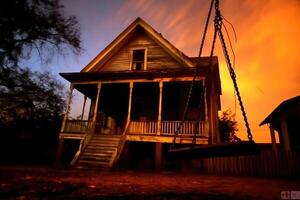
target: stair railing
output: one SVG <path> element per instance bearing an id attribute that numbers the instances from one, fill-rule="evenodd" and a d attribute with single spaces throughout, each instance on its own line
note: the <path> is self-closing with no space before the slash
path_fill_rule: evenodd
<path id="1" fill-rule="evenodd" d="M 91 130 L 87 130 L 83 138 L 81 139 L 78 151 L 76 153 L 70 164 L 72 166 L 74 166 L 78 159 L 80 155 L 83 151 L 89 142 L 91 138 L 95 131 L 94 128 L 89 129 Z M 91 125 L 94 126 L 94 124 Z"/>
<path id="2" fill-rule="evenodd" d="M 128 129 L 130 125 L 130 122 L 128 122 L 125 127 L 123 132 L 120 138 L 120 139 L 116 153 L 115 159 L 113 159 L 112 166 L 115 166 L 117 163 L 122 153 L 124 145 L 125 145 L 126 140 L 126 136 Z"/>

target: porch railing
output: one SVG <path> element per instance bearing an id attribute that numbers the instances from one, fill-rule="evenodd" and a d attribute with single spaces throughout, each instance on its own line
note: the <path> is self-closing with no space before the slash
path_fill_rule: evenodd
<path id="1" fill-rule="evenodd" d="M 65 127 L 63 131 L 64 132 L 81 133 L 83 133 L 89 130 L 92 126 L 92 121 L 86 120 L 66 120 Z"/>
<path id="2" fill-rule="evenodd" d="M 174 135 L 177 130 L 178 135 L 194 135 L 194 132 L 197 131 L 196 127 L 194 126 L 198 125 L 198 131 L 197 135 L 202 136 L 208 136 L 205 134 L 209 132 L 206 129 L 206 124 L 205 122 L 201 122 L 197 123 L 194 121 L 184 121 L 183 123 L 180 121 L 162 121 L 161 128 L 161 134 L 166 135 Z M 179 125 L 182 123 L 182 126 Z"/>
<path id="3" fill-rule="evenodd" d="M 128 132 L 130 133 L 137 134 L 157 134 L 158 126 L 158 122 L 156 121 L 130 121 Z"/>
<path id="4" fill-rule="evenodd" d="M 190 136 L 195 134 L 193 133 L 197 130 L 194 126 L 198 124 L 198 131 L 197 135 L 200 136 L 208 136 L 208 123 L 203 121 L 204 122 L 195 123 L 195 121 L 184 121 L 181 127 L 180 126 L 181 121 L 162 121 L 161 124 L 161 129 L 160 134 L 163 135 L 175 135 L 176 130 L 177 131 L 179 135 L 183 135 Z M 139 134 L 156 135 L 158 132 L 158 121 L 131 121 L 129 125 L 128 132 L 130 134 Z"/>

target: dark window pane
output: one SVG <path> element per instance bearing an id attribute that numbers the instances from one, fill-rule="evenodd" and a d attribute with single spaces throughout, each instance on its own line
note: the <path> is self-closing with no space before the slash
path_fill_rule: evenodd
<path id="1" fill-rule="evenodd" d="M 144 62 L 144 58 L 145 50 L 143 49 L 141 50 L 133 50 L 133 62 Z"/>
<path id="2" fill-rule="evenodd" d="M 133 54 L 132 67 L 133 70 L 142 70 L 144 69 L 144 65 L 145 51 L 146 50 L 143 49 L 139 50 L 133 50 Z"/>

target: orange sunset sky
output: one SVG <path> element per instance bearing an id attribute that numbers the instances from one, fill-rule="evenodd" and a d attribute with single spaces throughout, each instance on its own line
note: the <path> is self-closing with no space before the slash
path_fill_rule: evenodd
<path id="1" fill-rule="evenodd" d="M 261 127 L 257 125 L 282 101 L 300 94 L 300 57 L 299 53 L 300 41 L 300 0 L 219 0 L 223 16 L 233 24 L 237 35 L 237 41 L 235 41 L 233 32 L 229 25 L 225 24 L 229 32 L 236 57 L 235 66 L 238 82 L 255 141 L 260 142 L 270 142 L 268 126 Z M 184 53 L 189 56 L 197 56 L 205 20 L 209 7 L 210 1 L 198 0 L 168 0 L 162 1 L 146 0 L 108 1 L 110 0 L 94 1 L 90 0 L 85 1 L 63 0 L 66 13 L 74 15 L 78 18 L 81 28 L 84 52 L 79 56 L 71 56 L 62 60 L 58 60 L 53 63 L 56 72 L 64 72 L 79 71 L 137 17 L 141 17 Z M 230 109 L 235 111 L 233 86 L 222 54 L 219 41 L 217 41 L 216 54 L 219 58 L 223 94 L 221 98 L 223 110 Z M 244 124 L 242 120 L 241 113 L 237 103 L 236 116 L 239 126 L 239 135 L 242 139 L 246 139 Z M 208 55 L 212 38 L 213 24 L 211 23 L 205 48 L 204 55 Z M 78 114 L 81 106 L 75 106 L 82 101 L 82 97 L 77 96 L 74 100 L 72 115 Z"/>

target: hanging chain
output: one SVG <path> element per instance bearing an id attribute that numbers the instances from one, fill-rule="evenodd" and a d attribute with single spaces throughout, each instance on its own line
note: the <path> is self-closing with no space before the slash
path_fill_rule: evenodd
<path id="1" fill-rule="evenodd" d="M 210 54 L 208 69 L 210 70 L 212 68 L 212 64 L 215 46 L 217 34 L 217 30 L 215 26 L 215 28 L 213 38 Z M 202 103 L 202 99 L 205 98 L 204 95 L 204 91 L 206 87 L 207 86 L 203 85 L 203 89 L 200 97 L 200 101 L 198 106 L 198 110 L 200 111 Z M 199 131 L 199 118 L 200 116 L 198 115 L 196 121 L 196 123 L 197 129 L 195 130 Z M 196 136 L 197 132 L 195 131 L 194 130 L 194 134 L 192 143 L 195 144 L 196 142 Z M 213 4 L 213 1 L 212 2 Z"/>
<path id="2" fill-rule="evenodd" d="M 210 6 L 206 22 L 205 27 L 202 38 L 199 52 L 198 59 L 196 66 L 195 72 L 190 86 L 187 99 L 182 117 L 182 118 L 179 125 L 177 127 L 176 131 L 175 131 L 173 140 L 171 148 L 175 146 L 177 135 L 178 137 L 178 133 L 182 128 L 183 124 L 185 120 L 189 105 L 193 90 L 196 79 L 197 75 L 198 77 L 199 67 L 200 57 L 201 57 L 204 46 L 204 44 L 208 27 L 214 2 L 214 0 L 212 0 Z M 193 137 L 193 142 L 194 144 L 195 140 Z"/>
<path id="3" fill-rule="evenodd" d="M 225 42 L 223 34 L 221 29 L 222 27 L 222 18 L 221 13 L 219 7 L 219 0 L 216 0 L 215 3 L 215 9 L 216 13 L 215 20 L 215 27 L 217 30 L 218 35 L 220 39 L 223 51 L 225 58 L 229 71 L 236 93 L 239 103 L 242 113 L 245 124 L 247 130 L 247 134 L 249 141 L 253 141 L 253 137 L 251 131 L 248 121 L 244 106 L 242 100 L 237 83 L 236 79 L 236 75 L 231 63 L 229 55 Z"/>
<path id="4" fill-rule="evenodd" d="M 212 64 L 212 59 L 214 51 L 217 34 L 219 36 L 225 58 L 229 71 L 238 99 L 247 131 L 247 134 L 249 141 L 253 141 L 251 130 L 249 125 L 247 117 L 242 100 L 238 87 L 236 79 L 236 75 L 231 63 L 229 55 L 224 38 L 221 28 L 222 28 L 222 16 L 220 12 L 219 5 L 219 0 L 215 0 L 215 20 L 214 18 L 215 27 L 212 45 L 210 54 L 209 67 L 210 71 Z M 212 0 L 207 18 L 203 35 L 201 42 L 198 60 L 193 78 L 192 82 L 190 86 L 187 99 L 182 117 L 182 119 L 175 132 L 171 148 L 175 146 L 176 140 L 178 133 L 181 129 L 185 120 L 189 105 L 193 90 L 194 86 L 199 70 L 199 63 L 200 59 L 203 49 L 206 35 L 210 17 L 214 0 Z M 198 108 L 201 107 L 202 102 L 202 98 L 204 91 L 204 87 L 200 96 L 200 100 Z M 194 130 L 193 145 L 196 141 L 196 136 L 197 132 Z M 196 128 L 199 128 L 196 121 Z"/>

